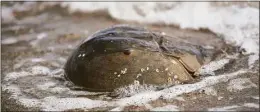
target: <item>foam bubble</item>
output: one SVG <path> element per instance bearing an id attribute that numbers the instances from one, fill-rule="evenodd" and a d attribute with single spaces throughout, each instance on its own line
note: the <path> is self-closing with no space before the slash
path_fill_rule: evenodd
<path id="1" fill-rule="evenodd" d="M 52 82 L 47 82 L 43 84 L 36 85 L 39 89 L 44 90 L 45 90 L 56 85 L 56 83 Z"/>
<path id="2" fill-rule="evenodd" d="M 212 87 L 207 87 L 200 90 L 204 90 L 204 93 L 208 95 L 218 96 L 217 95 L 217 91 Z"/>
<path id="3" fill-rule="evenodd" d="M 21 104 L 27 107 L 37 107 L 41 105 L 41 101 L 38 99 L 34 99 L 24 98 L 20 98 L 19 101 Z"/>
<path id="4" fill-rule="evenodd" d="M 259 104 L 251 103 L 245 103 L 243 106 L 254 108 L 259 108 Z"/>
<path id="5" fill-rule="evenodd" d="M 85 109 L 97 107 L 101 107 L 106 104 L 106 105 L 110 105 L 105 101 L 91 100 L 92 99 L 84 98 L 58 98 L 54 96 L 49 96 L 51 97 L 47 97 L 43 99 L 44 101 L 42 105 L 43 110 L 48 111 L 64 111 L 70 109 L 76 109 L 80 108 L 82 109 L 86 108 Z"/>
<path id="6" fill-rule="evenodd" d="M 199 74 L 202 75 L 209 75 L 207 74 L 211 75 L 215 75 L 214 71 L 215 71 L 221 68 L 226 64 L 228 63 L 230 59 L 220 59 L 222 60 L 213 61 L 207 64 L 202 66 L 198 71 Z"/>
<path id="7" fill-rule="evenodd" d="M 174 105 L 165 105 L 167 106 L 159 107 L 157 107 L 150 110 L 152 111 L 179 111 L 178 107 Z"/>
<path id="8" fill-rule="evenodd" d="M 44 66 L 33 66 L 31 69 L 32 74 L 39 74 L 46 75 L 50 74 L 50 69 Z"/>
<path id="9" fill-rule="evenodd" d="M 12 84 L 7 86 L 6 85 L 2 85 L 2 87 L 3 91 L 7 91 L 8 93 L 12 93 L 11 94 L 10 98 L 15 98 L 13 99 L 19 98 L 17 97 L 21 95 L 21 91 L 19 86 Z"/>
<path id="10" fill-rule="evenodd" d="M 18 42 L 18 39 L 16 38 L 9 37 L 9 38 L 4 39 L 0 42 L 4 45 L 13 44 Z"/>
<path id="11" fill-rule="evenodd" d="M 236 78 L 238 79 L 234 79 L 229 82 L 227 89 L 228 90 L 231 92 L 236 91 L 241 91 L 241 90 L 246 88 L 257 87 L 257 85 L 252 82 L 251 81 L 249 78 Z"/>
<path id="12" fill-rule="evenodd" d="M 217 107 L 208 109 L 208 111 L 225 111 L 236 110 L 234 109 L 241 107 L 237 105 L 232 105 L 230 106 Z"/>
<path id="13" fill-rule="evenodd" d="M 131 84 L 127 86 L 119 88 L 115 90 L 114 89 L 114 93 L 119 95 L 119 97 L 131 96 L 135 94 L 141 93 L 142 92 L 151 91 L 156 89 L 156 86 L 150 85 L 145 84 L 141 85 L 138 83 L 133 83 L 135 84 Z"/>
<path id="14" fill-rule="evenodd" d="M 27 72 L 24 71 L 20 72 L 13 72 L 6 74 L 5 78 L 3 79 L 6 81 L 15 80 L 19 78 L 27 76 L 34 75 L 34 74 Z"/>

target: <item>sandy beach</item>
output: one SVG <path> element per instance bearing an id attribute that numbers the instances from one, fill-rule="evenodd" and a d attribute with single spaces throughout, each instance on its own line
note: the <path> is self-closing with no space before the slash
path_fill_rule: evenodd
<path id="1" fill-rule="evenodd" d="M 233 58 L 225 58 L 230 60 L 220 68 L 214 71 L 215 75 L 206 75 L 201 77 L 199 82 L 192 84 L 184 84 L 184 85 L 156 91 L 152 91 L 149 97 L 154 100 L 148 100 L 145 96 L 142 103 L 132 103 L 143 99 L 138 97 L 143 95 L 143 93 L 123 98 L 118 98 L 108 97 L 106 93 L 99 95 L 95 93 L 75 90 L 69 86 L 63 77 L 63 67 L 68 57 L 77 46 L 85 40 L 88 36 L 101 29 L 107 28 L 112 25 L 123 24 L 128 24 L 143 27 L 153 31 L 163 32 L 167 35 L 182 38 L 189 42 L 204 46 L 219 47 L 223 46 L 225 42 L 221 36 L 207 29 L 202 29 L 198 30 L 192 29 L 182 29 L 177 25 L 153 24 L 140 23 L 114 19 L 104 12 L 86 13 L 76 13 L 70 14 L 66 13 L 65 9 L 58 6 L 50 6 L 44 10 L 27 11 L 13 12 L 17 19 L 10 22 L 1 23 L 1 88 L 1 111 L 53 111 L 57 110 L 70 111 L 78 111 L 82 110 L 95 111 L 124 110 L 124 111 L 153 110 L 170 110 L 193 111 L 222 110 L 226 111 L 230 110 L 241 111 L 259 111 L 259 60 L 255 61 L 252 68 L 249 68 L 248 61 L 249 55 L 244 55 L 240 54 L 235 51 L 226 51 Z M 125 105 L 120 105 L 120 100 L 125 101 Z M 259 5 L 253 5 L 253 7 L 259 7 Z M 77 103 L 82 101 L 82 105 Z M 71 106 L 66 107 L 66 103 Z M 8 6 L 3 3 L 2 6 Z M 157 98 L 156 94 L 160 94 Z"/>

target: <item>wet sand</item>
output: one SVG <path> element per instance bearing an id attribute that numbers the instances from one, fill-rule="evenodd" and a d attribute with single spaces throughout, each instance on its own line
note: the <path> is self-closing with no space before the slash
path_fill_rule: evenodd
<path id="1" fill-rule="evenodd" d="M 201 30 L 197 31 L 193 30 L 187 30 L 180 29 L 176 26 L 151 25 L 132 22 L 118 21 L 110 18 L 101 14 L 84 14 L 66 15 L 66 16 L 57 14 L 57 12 L 49 12 L 36 15 L 31 19 L 27 19 L 24 17 L 16 23 L 12 24 L 2 24 L 2 40 L 12 37 L 18 39 L 18 42 L 11 44 L 2 44 L 1 47 L 2 52 L 1 55 L 1 80 L 3 84 L 5 75 L 10 72 L 22 70 L 33 65 L 29 63 L 25 63 L 22 65 L 17 67 L 17 63 L 18 63 L 25 59 L 39 57 L 48 54 L 62 57 L 63 61 L 55 65 L 54 63 L 48 62 L 39 63 L 52 69 L 62 68 L 66 60 L 70 54 L 77 45 L 87 38 L 87 36 L 92 34 L 98 30 L 117 24 L 127 24 L 136 25 L 157 31 L 164 32 L 168 35 L 182 38 L 190 42 L 201 45 L 205 45 L 220 47 L 224 44 L 221 38 L 215 34 L 207 30 Z M 243 106 L 246 103 L 252 103 L 259 104 L 259 99 L 252 98 L 255 96 L 259 96 L 259 67 L 254 68 L 255 73 L 250 73 L 241 74 L 231 79 L 242 78 L 249 78 L 257 87 L 243 89 L 243 90 L 235 92 L 229 92 L 226 88 L 230 81 L 231 80 L 224 81 L 215 85 L 211 86 L 217 93 L 217 95 L 211 95 L 204 92 L 206 91 L 196 91 L 179 95 L 185 100 L 171 99 L 159 99 L 148 103 L 153 107 L 159 107 L 171 104 L 178 106 L 180 110 L 206 110 L 209 108 L 237 105 L 241 106 L 238 110 L 245 111 L 259 111 L 259 108 L 249 107 Z M 39 108 L 28 108 L 18 104 L 14 99 L 9 99 L 10 94 L 5 91 L 2 91 L 1 98 L 1 111 L 26 111 L 39 110 Z M 240 58 L 232 63 L 233 66 L 228 66 L 227 69 L 223 68 L 218 71 L 221 74 L 230 72 L 230 70 L 240 68 L 246 68 L 247 62 L 247 58 Z M 149 110 L 149 107 L 145 106 L 128 106 L 123 109 L 128 111 L 139 110 Z M 47 38 L 37 40 L 37 36 L 41 33 L 45 33 L 48 34 Z M 114 108 L 112 107 L 105 108 L 94 108 L 90 110 L 109 110 Z M 255 64 L 259 64 L 258 60 Z M 14 27 L 19 27 L 18 29 Z"/>

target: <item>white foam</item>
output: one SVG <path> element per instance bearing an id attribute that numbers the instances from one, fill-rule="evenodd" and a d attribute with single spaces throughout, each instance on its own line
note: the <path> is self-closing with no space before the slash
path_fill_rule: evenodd
<path id="1" fill-rule="evenodd" d="M 133 95 L 133 96 L 120 99 L 115 103 L 118 103 L 116 104 L 120 106 L 135 105 L 142 105 L 150 101 L 152 101 L 158 99 L 162 93 L 160 92 L 150 91 L 146 91 L 148 92 L 144 92 L 137 94 Z"/>
<path id="2" fill-rule="evenodd" d="M 50 88 L 49 90 L 54 93 L 59 93 L 59 94 L 63 92 L 71 90 L 69 88 L 61 87 L 52 87 L 54 88 Z"/>
<path id="3" fill-rule="evenodd" d="M 253 99 L 255 99 L 259 100 L 259 96 L 252 96 Z"/>
<path id="4" fill-rule="evenodd" d="M 111 101 L 92 100 L 85 97 L 75 97 L 75 95 L 93 95 L 98 93 L 93 93 L 85 91 L 74 91 L 62 85 L 58 85 L 50 80 L 45 80 L 48 82 L 43 83 L 41 82 L 33 84 L 36 85 L 36 88 L 30 88 L 30 93 L 35 95 L 39 94 L 43 95 L 43 99 L 39 99 L 31 98 L 27 96 L 21 92 L 27 90 L 21 90 L 23 85 L 14 84 L 15 79 L 17 79 L 17 75 L 12 76 L 10 75 L 11 78 L 7 78 L 10 84 L 5 83 L 2 86 L 3 90 L 6 90 L 12 94 L 11 97 L 15 99 L 23 105 L 30 107 L 37 107 L 42 110 L 55 111 L 61 111 L 71 109 L 81 109 L 85 110 L 97 107 L 103 107 L 114 106 L 114 109 L 121 109 L 126 106 L 133 105 L 145 105 L 149 102 L 157 99 L 160 97 L 165 99 L 169 99 L 174 98 L 179 95 L 185 93 L 191 92 L 209 86 L 219 83 L 223 81 L 227 81 L 229 79 L 238 75 L 239 74 L 247 72 L 246 70 L 240 70 L 233 73 L 216 76 L 211 76 L 207 77 L 201 81 L 193 84 L 178 85 L 165 89 L 158 91 L 151 90 L 149 91 L 143 91 L 137 94 L 132 95 L 132 96 L 119 99 L 115 99 Z M 62 94 L 64 93 L 74 96 L 70 98 L 68 97 L 62 99 Z M 56 93 L 52 95 L 48 94 L 41 94 L 42 91 Z M 37 75 L 41 76 L 40 72 L 35 72 L 37 77 Z M 30 72 L 29 73 L 25 72 L 27 74 L 22 76 L 29 76 Z M 22 74 L 18 72 L 14 74 Z M 41 68 L 46 68 L 44 67 L 38 67 Z M 21 71 L 22 73 L 25 71 Z M 43 72 L 46 73 L 48 72 Z"/>
<path id="5" fill-rule="evenodd" d="M 86 11 L 90 12 L 97 11 L 104 9 L 108 6 L 110 5 L 108 4 L 112 4 L 114 3 L 109 3 L 108 1 L 108 3 L 92 2 L 87 3 L 83 2 L 65 2 L 60 5 L 65 6 L 69 6 L 69 11 L 72 12 L 78 11 L 82 12 Z"/>
<path id="6" fill-rule="evenodd" d="M 254 54 L 256 55 L 250 55 L 249 58 L 248 62 L 249 68 L 252 68 L 254 63 L 258 60 L 259 56 L 259 54 Z"/>
<path id="7" fill-rule="evenodd" d="M 93 95 L 98 94 L 94 92 L 82 91 L 70 91 L 72 90 L 68 91 L 69 94 L 76 95 Z M 67 87 L 67 89 L 68 89 L 68 88 Z"/>
<path id="8" fill-rule="evenodd" d="M 78 108 L 82 109 L 86 108 L 85 109 L 97 107 L 103 107 L 105 105 L 109 105 L 106 101 L 90 100 L 92 99 L 84 98 L 57 98 L 53 96 L 49 97 L 47 97 L 43 99 L 44 101 L 42 104 L 43 111 L 64 111 L 70 109 L 78 109 Z"/>
<path id="9" fill-rule="evenodd" d="M 209 75 L 207 74 L 211 75 L 215 75 L 214 71 L 219 69 L 223 67 L 224 65 L 228 63 L 230 59 L 220 59 L 222 60 L 213 61 L 207 64 L 202 66 L 198 71 L 200 75 Z"/>
<path id="10" fill-rule="evenodd" d="M 123 87 L 119 88 L 114 91 L 116 94 L 119 94 L 119 97 L 132 96 L 132 95 L 147 91 L 151 91 L 156 89 L 156 86 L 143 84 L 144 85 L 140 85 L 139 82 L 136 82 L 136 83 L 128 85 L 128 86 Z"/>
<path id="11" fill-rule="evenodd" d="M 167 106 L 159 107 L 157 107 L 150 110 L 152 111 L 179 111 L 178 107 L 174 105 L 165 105 Z"/>
<path id="12" fill-rule="evenodd" d="M 4 79 L 5 81 L 16 80 L 19 78 L 31 75 L 35 75 L 34 74 L 27 72 L 24 71 L 20 72 L 13 72 L 6 74 L 5 78 Z"/>
<path id="13" fill-rule="evenodd" d="M 110 110 L 111 111 L 123 111 L 123 107 L 117 107 Z"/>
<path id="14" fill-rule="evenodd" d="M 21 104 L 27 107 L 39 107 L 41 105 L 41 101 L 38 99 L 34 99 L 24 98 L 20 98 L 19 101 Z"/>
<path id="15" fill-rule="evenodd" d="M 220 96 L 219 95 L 217 99 L 220 100 L 224 98 L 225 97 Z"/>
<path id="16" fill-rule="evenodd" d="M 56 69 L 50 72 L 52 73 L 49 74 L 59 76 L 63 76 L 64 74 L 64 69 L 58 68 L 60 69 Z"/>
<path id="17" fill-rule="evenodd" d="M 44 66 L 33 66 L 31 69 L 32 74 L 39 74 L 46 75 L 50 74 L 50 69 Z"/>
<path id="18" fill-rule="evenodd" d="M 249 78 L 239 78 L 235 79 L 232 79 L 229 83 L 227 89 L 228 90 L 231 92 L 238 91 L 240 91 L 246 88 L 250 88 L 254 87 L 257 88 L 257 85 L 252 82 L 251 81 Z"/>
<path id="19" fill-rule="evenodd" d="M 47 61 L 45 59 L 41 58 L 33 58 L 32 57 L 31 62 L 35 63 Z"/>
<path id="20" fill-rule="evenodd" d="M 217 76 L 210 76 L 205 78 L 201 81 L 197 83 L 191 84 L 179 85 L 166 89 L 162 90 L 163 94 L 161 95 L 164 99 L 168 99 L 176 97 L 176 96 L 184 93 L 188 93 L 202 88 L 205 87 L 209 86 L 222 82 L 229 81 L 227 80 L 238 75 L 246 72 L 246 70 L 240 70 L 229 74 L 225 74 Z"/>
<path id="21" fill-rule="evenodd" d="M 185 101 L 183 97 L 175 97 L 174 99 L 178 100 L 179 101 Z"/>
<path id="22" fill-rule="evenodd" d="M 45 90 L 56 85 L 56 83 L 52 82 L 47 82 L 43 84 L 36 85 L 39 89 L 44 90 Z"/>
<path id="23" fill-rule="evenodd" d="M 208 111 L 229 111 L 233 110 L 233 111 L 238 109 L 238 108 L 243 106 L 244 107 L 255 108 L 259 108 L 259 104 L 251 103 L 246 103 L 240 106 L 238 105 L 225 106 L 221 107 L 216 107 L 208 109 Z"/>
<path id="24" fill-rule="evenodd" d="M 217 95 L 217 91 L 213 88 L 215 87 L 207 87 L 200 90 L 204 90 L 204 93 L 208 95 L 218 96 Z"/>
<path id="25" fill-rule="evenodd" d="M 21 95 L 21 91 L 19 86 L 12 84 L 10 85 L 6 86 L 8 85 L 2 85 L 2 89 L 3 91 L 7 91 L 7 92 L 11 93 L 10 99 L 11 98 L 17 99 L 19 95 L 20 96 Z"/>
<path id="26" fill-rule="evenodd" d="M 240 107 L 241 106 L 235 105 L 233 105 L 231 106 L 217 107 L 208 109 L 208 111 L 229 111 L 234 110 Z"/>
<path id="27" fill-rule="evenodd" d="M 254 108 L 259 108 L 259 104 L 251 103 L 245 103 L 243 106 Z"/>
<path id="28" fill-rule="evenodd" d="M 39 39 L 39 40 L 47 37 L 48 35 L 49 34 L 42 32 L 44 33 L 41 33 L 37 35 L 37 39 Z"/>
<path id="29" fill-rule="evenodd" d="M 14 44 L 18 42 L 18 39 L 16 38 L 10 37 L 5 39 L 4 39 L 0 42 L 4 45 Z"/>
<path id="30" fill-rule="evenodd" d="M 12 67 L 15 69 L 20 68 L 26 64 L 33 64 L 46 61 L 45 59 L 41 58 L 26 58 L 22 60 L 21 60 Z"/>

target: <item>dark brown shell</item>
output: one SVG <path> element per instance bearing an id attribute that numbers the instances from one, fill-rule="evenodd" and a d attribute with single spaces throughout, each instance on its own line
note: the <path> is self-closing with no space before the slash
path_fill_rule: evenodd
<path id="1" fill-rule="evenodd" d="M 72 54 L 65 65 L 65 72 L 66 78 L 73 82 L 76 85 L 84 87 L 90 91 L 112 91 L 116 88 L 126 86 L 135 82 L 142 84 L 162 85 L 175 84 L 192 81 L 193 79 L 192 75 L 201 65 L 203 61 L 203 55 L 200 47 L 191 44 L 174 37 L 170 37 L 149 31 L 142 28 L 123 25 L 118 25 L 98 32 L 90 36 L 88 40 L 83 42 Z"/>

